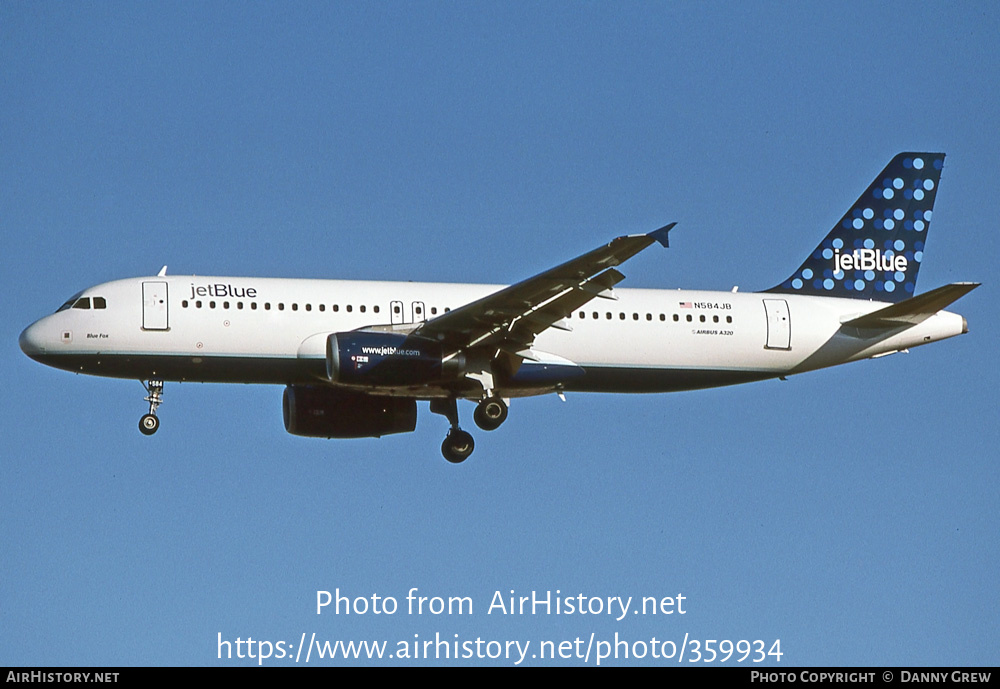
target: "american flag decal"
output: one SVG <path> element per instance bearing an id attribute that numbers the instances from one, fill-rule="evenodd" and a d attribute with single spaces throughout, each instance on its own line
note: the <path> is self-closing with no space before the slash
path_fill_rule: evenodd
<path id="1" fill-rule="evenodd" d="M 693 304 L 690 302 L 680 302 L 679 305 L 680 308 L 693 308 Z"/>

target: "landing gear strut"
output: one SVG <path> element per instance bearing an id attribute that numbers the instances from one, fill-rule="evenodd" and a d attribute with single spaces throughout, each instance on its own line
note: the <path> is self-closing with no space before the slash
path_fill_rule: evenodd
<path id="1" fill-rule="evenodd" d="M 144 398 L 149 404 L 149 412 L 141 417 L 139 424 L 139 430 L 145 435 L 152 435 L 158 430 L 160 423 L 156 413 L 157 409 L 163 401 L 162 397 L 164 384 L 162 380 L 149 380 L 148 383 L 143 383 L 148 395 Z"/>
<path id="2" fill-rule="evenodd" d="M 461 463 L 473 453 L 475 443 L 472 435 L 460 429 L 458 421 L 457 402 L 456 397 L 451 397 L 445 400 L 435 399 L 430 402 L 431 411 L 446 416 L 451 424 L 451 428 L 442 445 L 442 453 L 445 459 L 452 463 Z"/>

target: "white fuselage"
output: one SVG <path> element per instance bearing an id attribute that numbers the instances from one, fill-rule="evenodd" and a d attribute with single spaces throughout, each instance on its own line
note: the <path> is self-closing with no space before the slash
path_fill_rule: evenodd
<path id="1" fill-rule="evenodd" d="M 81 292 L 79 297 L 91 297 L 91 308 L 65 308 L 32 324 L 21 336 L 21 348 L 35 359 L 59 368 L 90 374 L 139 379 L 290 384 L 326 381 L 326 342 L 328 334 L 393 324 L 419 323 L 497 291 L 497 285 L 253 278 L 159 276 L 107 282 Z M 530 351 L 530 362 L 573 363 L 586 373 L 563 382 L 511 383 L 496 392 L 508 397 L 558 390 L 606 392 L 661 392 L 717 386 L 783 376 L 888 353 L 961 334 L 966 328 L 963 317 L 943 311 L 912 327 L 878 334 L 850 333 L 841 323 L 887 305 L 881 302 L 788 294 L 636 289 L 618 289 L 617 300 L 595 298 L 563 322 L 570 329 L 550 328 L 537 337 Z M 428 399 L 449 393 L 433 384 L 390 392 Z"/>

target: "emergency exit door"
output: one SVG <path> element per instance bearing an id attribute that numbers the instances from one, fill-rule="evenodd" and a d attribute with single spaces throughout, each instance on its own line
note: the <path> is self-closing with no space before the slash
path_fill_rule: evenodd
<path id="1" fill-rule="evenodd" d="M 391 324 L 395 325 L 404 323 L 405 316 L 403 312 L 403 301 L 392 301 L 390 304 Z"/>
<path id="2" fill-rule="evenodd" d="M 414 301 L 411 305 L 412 318 L 412 322 L 417 323 L 423 322 L 425 319 L 425 308 L 423 302 Z"/>

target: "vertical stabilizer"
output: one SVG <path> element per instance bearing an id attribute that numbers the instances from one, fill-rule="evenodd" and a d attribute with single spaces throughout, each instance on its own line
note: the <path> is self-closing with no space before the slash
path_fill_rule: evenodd
<path id="1" fill-rule="evenodd" d="M 795 273 L 779 285 L 767 291 L 774 292 L 845 297 L 896 303 L 913 296 L 931 219 L 933 206 L 945 157 L 944 153 L 899 153 L 887 166 Z"/>

